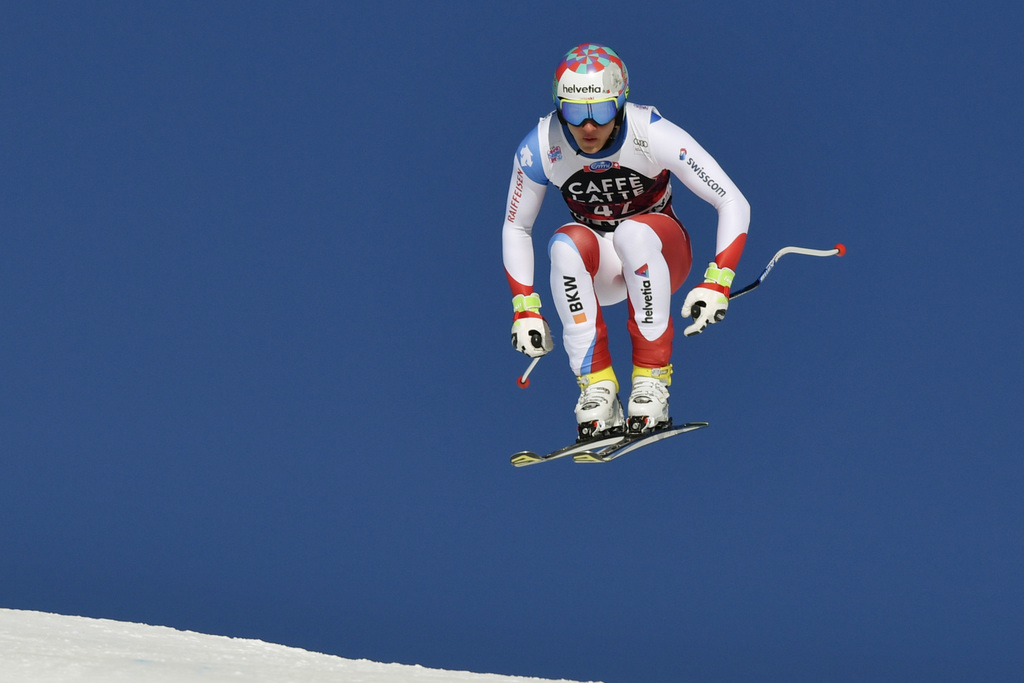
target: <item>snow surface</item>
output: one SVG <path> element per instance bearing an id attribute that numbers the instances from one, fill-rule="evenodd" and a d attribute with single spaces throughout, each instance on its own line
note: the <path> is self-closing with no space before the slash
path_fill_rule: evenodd
<path id="1" fill-rule="evenodd" d="M 209 683 L 224 681 L 251 683 L 355 683 L 436 682 L 506 683 L 547 680 L 532 678 L 440 670 L 400 664 L 386 664 L 363 660 L 352 660 L 254 640 L 200 634 L 163 627 L 27 611 L 0 609 L 0 682 L 5 683 Z"/>

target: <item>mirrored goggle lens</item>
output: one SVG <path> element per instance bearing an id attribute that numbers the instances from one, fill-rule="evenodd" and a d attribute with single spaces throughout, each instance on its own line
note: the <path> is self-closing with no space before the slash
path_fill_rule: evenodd
<path id="1" fill-rule="evenodd" d="M 604 125 L 615 119 L 617 112 L 617 104 L 615 99 L 595 102 L 580 102 L 565 100 L 560 100 L 560 110 L 563 117 L 570 125 L 578 126 L 590 118 L 598 125 Z"/>

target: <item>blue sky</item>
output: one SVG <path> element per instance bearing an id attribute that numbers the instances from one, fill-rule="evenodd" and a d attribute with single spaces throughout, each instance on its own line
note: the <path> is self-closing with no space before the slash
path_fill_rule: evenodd
<path id="1" fill-rule="evenodd" d="M 518 675 L 608 680 L 932 680 L 999 677 L 1022 669 L 1024 524 L 1021 404 L 1022 90 L 1024 11 L 1015 3 L 788 3 L 594 3 L 559 6 L 530 0 L 509 5 L 381 2 L 353 9 L 341 3 L 70 2 L 8 3 L 0 12 L 0 293 L 0 606 L 152 623 L 278 642 L 343 656 Z M 512 311 L 500 257 L 500 226 L 514 147 L 550 107 L 550 75 L 561 53 L 584 40 L 610 44 L 630 67 L 632 101 L 654 105 L 714 154 L 753 205 L 750 235 L 736 280 L 746 284 L 782 246 L 849 247 L 843 260 L 787 256 L 759 290 L 735 302 L 723 324 L 675 345 L 672 415 L 712 426 L 603 466 L 549 465 L 515 471 L 507 458 L 518 449 L 552 449 L 572 438 L 576 387 L 560 347 L 539 363 L 525 392 L 514 385 L 528 361 L 507 344 Z M 691 234 L 697 264 L 713 256 L 715 212 L 677 185 L 676 210 Z M 629 361 L 623 305 L 607 312 L 616 364 Z M 538 223 L 538 251 L 568 213 L 551 192 Z"/>

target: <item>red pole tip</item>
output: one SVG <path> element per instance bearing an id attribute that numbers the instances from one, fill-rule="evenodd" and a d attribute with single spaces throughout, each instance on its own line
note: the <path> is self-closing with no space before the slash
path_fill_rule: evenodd
<path id="1" fill-rule="evenodd" d="M 530 382 L 529 378 L 525 378 L 519 377 L 521 378 L 517 378 L 517 383 L 520 388 L 524 389 L 530 386 Z"/>
<path id="2" fill-rule="evenodd" d="M 837 250 L 837 254 L 840 258 L 846 254 L 846 247 L 842 244 L 840 243 L 835 245 L 835 247 Z"/>

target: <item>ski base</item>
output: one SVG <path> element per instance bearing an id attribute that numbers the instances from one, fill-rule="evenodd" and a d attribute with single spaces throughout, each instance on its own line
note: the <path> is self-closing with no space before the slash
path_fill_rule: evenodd
<path id="1" fill-rule="evenodd" d="M 620 433 L 609 435 L 601 436 L 572 444 L 545 455 L 541 455 L 531 451 L 522 451 L 511 456 L 511 463 L 517 467 L 521 467 L 571 456 L 584 451 L 600 450 L 618 444 L 624 436 Z"/>

